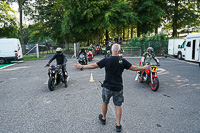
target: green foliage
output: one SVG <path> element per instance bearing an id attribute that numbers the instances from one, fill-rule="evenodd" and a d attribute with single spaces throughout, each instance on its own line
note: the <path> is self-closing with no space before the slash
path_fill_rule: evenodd
<path id="1" fill-rule="evenodd" d="M 157 28 L 161 26 L 161 22 L 163 21 L 162 17 L 164 16 L 164 12 L 163 7 L 167 5 L 166 2 L 167 1 L 159 0 L 142 0 L 138 1 L 133 1 L 132 4 L 133 11 L 136 12 L 139 19 L 138 24 L 137 22 L 137 27 L 138 33 L 143 33 L 152 32 Z"/>
<path id="2" fill-rule="evenodd" d="M 142 52 L 146 52 L 147 48 L 150 46 L 154 48 L 154 52 L 157 53 L 167 53 L 168 47 L 168 40 L 169 38 L 162 34 L 156 34 L 158 35 L 148 37 L 147 34 L 143 34 L 141 38 L 139 37 L 135 37 L 131 39 L 131 40 L 127 46 L 132 47 L 140 47 L 142 48 Z"/>
<path id="3" fill-rule="evenodd" d="M 72 39 L 76 41 L 87 40 L 91 40 L 97 32 L 100 32 L 100 36 L 103 37 L 102 34 L 104 34 L 106 30 L 110 30 L 122 27 L 128 24 L 132 24 L 136 23 L 137 19 L 136 14 L 132 12 L 128 2 L 120 1 L 113 1 L 101 0 L 103 1 L 90 0 L 86 1 L 78 0 L 76 1 L 71 1 L 66 3 L 67 10 L 65 11 L 64 18 L 62 22 L 62 32 L 67 35 Z"/>
<path id="4" fill-rule="evenodd" d="M 39 57 L 38 59 L 36 55 L 28 55 L 23 57 L 23 60 L 28 61 L 33 60 L 37 60 L 43 58 L 44 58 L 45 55 L 41 55 L 40 53 Z"/>
<path id="5" fill-rule="evenodd" d="M 164 19 L 167 20 L 167 21 L 173 30 L 173 36 L 177 36 L 177 29 L 185 28 L 186 25 L 191 26 L 199 26 L 200 14 L 200 8 L 199 10 L 200 5 L 200 1 L 198 0 L 187 1 L 185 0 L 167 0 L 168 3 L 167 7 L 163 8 L 165 9 L 165 14 Z"/>
<path id="6" fill-rule="evenodd" d="M 3 37 L 14 38 L 18 37 L 18 31 L 19 33 L 16 21 L 15 11 L 10 7 L 9 3 L 8 3 L 5 1 L 1 1 L 0 4 L 0 11 L 1 9 L 0 16 L 0 37 Z"/>

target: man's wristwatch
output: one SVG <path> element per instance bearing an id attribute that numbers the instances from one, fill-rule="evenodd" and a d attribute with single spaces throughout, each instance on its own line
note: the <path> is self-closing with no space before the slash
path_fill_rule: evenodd
<path id="1" fill-rule="evenodd" d="M 83 65 L 81 65 L 81 69 L 83 69 Z"/>

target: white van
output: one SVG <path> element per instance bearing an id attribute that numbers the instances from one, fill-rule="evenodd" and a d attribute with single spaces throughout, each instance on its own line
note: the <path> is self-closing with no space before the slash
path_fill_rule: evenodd
<path id="1" fill-rule="evenodd" d="M 178 59 L 184 59 L 190 61 L 200 62 L 200 33 L 190 33 L 190 34 L 186 36 L 185 40 L 182 45 L 179 45 L 178 48 Z"/>
<path id="2" fill-rule="evenodd" d="M 179 55 L 178 54 L 178 45 L 182 45 L 184 41 L 184 39 L 169 39 L 168 44 L 168 55 L 175 56 Z"/>
<path id="3" fill-rule="evenodd" d="M 19 60 L 23 58 L 22 49 L 19 39 L 13 38 L 2 38 L 4 39 L 0 39 L 0 64 L 10 63 L 10 62 L 15 60 Z"/>

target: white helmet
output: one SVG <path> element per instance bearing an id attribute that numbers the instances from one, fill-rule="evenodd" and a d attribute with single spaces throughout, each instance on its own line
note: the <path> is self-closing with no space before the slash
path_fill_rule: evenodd
<path id="1" fill-rule="evenodd" d="M 56 50 L 56 52 L 62 52 L 62 48 L 58 47 Z"/>

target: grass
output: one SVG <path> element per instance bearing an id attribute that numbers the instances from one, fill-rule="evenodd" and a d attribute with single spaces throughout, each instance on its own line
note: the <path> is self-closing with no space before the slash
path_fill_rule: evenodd
<path id="1" fill-rule="evenodd" d="M 36 55 L 28 55 L 23 57 L 24 61 L 37 60 L 42 58 L 46 55 L 39 55 L 39 57 L 38 59 Z"/>

